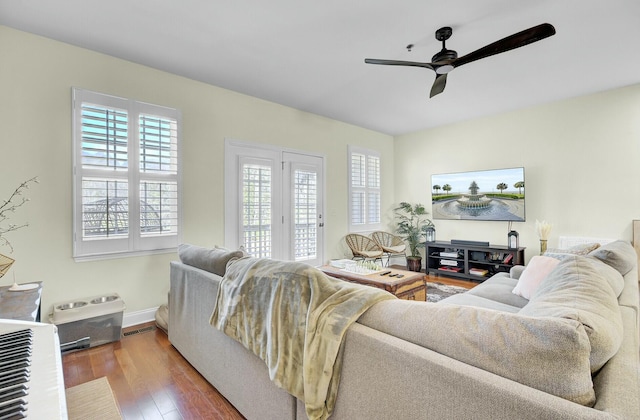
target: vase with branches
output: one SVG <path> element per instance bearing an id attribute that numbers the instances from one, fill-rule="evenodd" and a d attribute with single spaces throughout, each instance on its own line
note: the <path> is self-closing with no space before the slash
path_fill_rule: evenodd
<path id="1" fill-rule="evenodd" d="M 408 243 L 410 254 L 407 258 L 407 268 L 412 271 L 421 271 L 421 264 L 422 258 L 418 249 L 424 246 L 424 242 L 426 238 L 427 229 L 434 226 L 432 221 L 427 217 L 428 213 L 423 205 L 419 203 L 413 205 L 407 202 L 401 202 L 398 207 L 394 209 L 394 214 L 396 221 L 396 232 Z"/>
<path id="2" fill-rule="evenodd" d="M 0 247 L 4 246 L 9 248 L 11 254 L 14 250 L 11 242 L 7 239 L 6 234 L 28 226 L 28 223 L 18 224 L 9 223 L 8 221 L 18 208 L 26 204 L 30 200 L 24 194 L 31 184 L 39 182 L 36 176 L 23 182 L 14 190 L 7 200 L 0 201 Z M 14 260 L 4 255 L 0 254 L 0 278 L 6 273 L 14 262 Z"/>

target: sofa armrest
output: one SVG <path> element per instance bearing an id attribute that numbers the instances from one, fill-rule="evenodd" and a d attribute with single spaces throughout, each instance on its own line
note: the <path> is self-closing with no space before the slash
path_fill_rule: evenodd
<path id="1" fill-rule="evenodd" d="M 295 420 L 296 399 L 285 391 L 271 382 L 266 364 L 241 344 L 210 325 L 209 321 L 212 314 L 221 277 L 210 272 L 179 262 L 170 262 L 169 341 L 194 368 L 248 419 L 282 419 Z"/>
<path id="2" fill-rule="evenodd" d="M 521 275 L 525 268 L 525 266 L 521 265 L 514 265 L 510 270 L 510 277 L 514 279 L 519 279 Z"/>

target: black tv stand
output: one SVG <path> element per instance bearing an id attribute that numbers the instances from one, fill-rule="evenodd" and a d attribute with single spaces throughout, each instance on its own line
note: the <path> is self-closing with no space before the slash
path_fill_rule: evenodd
<path id="1" fill-rule="evenodd" d="M 524 265 L 524 253 L 525 247 L 520 247 L 516 249 L 511 249 L 505 246 L 468 244 L 463 243 L 457 240 L 453 243 L 448 241 L 425 242 L 426 254 L 426 274 L 439 275 L 477 281 L 483 281 L 487 278 L 499 272 L 508 272 L 515 265 Z"/>

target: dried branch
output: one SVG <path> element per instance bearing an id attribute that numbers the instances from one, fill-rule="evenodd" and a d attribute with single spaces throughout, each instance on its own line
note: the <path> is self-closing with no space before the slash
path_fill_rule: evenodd
<path id="1" fill-rule="evenodd" d="M 3 225 L 3 223 L 10 218 L 10 214 L 15 213 L 16 209 L 20 208 L 30 200 L 23 196 L 23 192 L 28 189 L 31 183 L 40 183 L 36 176 L 21 183 L 14 191 L 11 195 L 8 200 L 2 202 L 0 206 L 0 246 L 8 246 L 13 253 L 13 248 L 9 240 L 5 238 L 5 234 L 22 228 L 28 226 L 28 222 L 20 225 L 12 224 Z"/>

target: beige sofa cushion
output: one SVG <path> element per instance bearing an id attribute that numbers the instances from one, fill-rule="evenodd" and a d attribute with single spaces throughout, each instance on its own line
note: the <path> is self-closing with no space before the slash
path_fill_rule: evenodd
<path id="1" fill-rule="evenodd" d="M 591 406 L 595 400 L 589 361 L 590 345 L 584 326 L 579 322 L 570 319 L 552 318 L 535 318 L 487 309 L 453 305 L 442 302 L 432 303 L 397 300 L 376 304 L 363 315 L 358 322 L 369 327 L 405 340 L 498 375 L 583 405 Z"/>
<path id="2" fill-rule="evenodd" d="M 233 259 L 244 257 L 242 250 L 232 251 L 222 248 L 217 247 L 213 249 L 187 244 L 180 244 L 178 248 L 179 259 L 185 264 L 222 276 L 225 275 L 227 263 Z"/>
<path id="3" fill-rule="evenodd" d="M 497 273 L 471 289 L 464 293 L 459 293 L 446 298 L 440 301 L 445 303 L 452 304 L 478 307 L 516 313 L 530 301 L 520 296 L 513 294 L 512 291 L 517 284 L 517 280 L 510 278 L 507 273 Z"/>
<path id="4" fill-rule="evenodd" d="M 544 252 L 544 256 L 552 257 L 561 260 L 567 258 L 572 255 L 587 255 L 591 252 L 600 247 L 600 243 L 588 243 L 586 244 L 581 244 L 577 245 L 567 248 L 549 248 Z"/>
<path id="5" fill-rule="evenodd" d="M 563 260 L 542 282 L 528 304 L 519 311 L 520 315 L 535 317 L 551 317 L 575 320 L 583 324 L 591 345 L 590 359 L 592 372 L 598 371 L 618 350 L 622 341 L 623 330 L 621 317 L 616 294 L 610 285 L 611 283 L 623 282 L 622 276 L 617 271 L 597 260 L 590 257 L 573 256 Z"/>
<path id="6" fill-rule="evenodd" d="M 617 270 L 621 275 L 625 275 L 636 265 L 638 256 L 630 243 L 620 240 L 618 240 L 604 245 L 596 250 L 589 253 L 588 255 L 598 259 Z M 616 294 L 619 295 L 620 291 Z"/>

